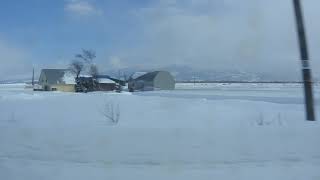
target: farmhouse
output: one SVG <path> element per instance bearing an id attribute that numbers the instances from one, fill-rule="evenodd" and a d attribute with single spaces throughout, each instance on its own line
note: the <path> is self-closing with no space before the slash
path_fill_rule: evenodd
<path id="1" fill-rule="evenodd" d="M 43 69 L 41 72 L 39 80 L 39 84 L 44 91 L 56 91 L 69 92 L 73 92 L 77 91 L 77 83 L 75 75 L 69 70 L 67 69 Z M 114 91 L 116 88 L 116 82 L 110 79 L 109 76 L 105 76 L 101 75 L 96 78 L 96 82 L 93 77 L 88 75 L 79 75 L 81 76 L 77 79 L 81 82 L 81 85 L 85 84 L 87 89 L 90 91 Z"/>
<path id="2" fill-rule="evenodd" d="M 165 71 L 153 71 L 155 72 L 143 73 L 136 73 L 131 76 L 129 80 L 128 85 L 129 91 L 143 91 L 162 90 L 173 90 L 175 87 L 175 81 L 173 77 L 169 72 Z"/>
<path id="3" fill-rule="evenodd" d="M 39 80 L 39 84 L 45 92 L 46 91 L 57 91 L 70 92 L 74 92 L 75 90 L 75 83 L 76 85 L 74 78 L 69 70 L 65 69 L 43 69 L 41 72 Z"/>

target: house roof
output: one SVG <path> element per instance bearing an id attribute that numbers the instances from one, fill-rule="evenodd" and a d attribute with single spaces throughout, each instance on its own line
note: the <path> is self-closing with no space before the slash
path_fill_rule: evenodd
<path id="1" fill-rule="evenodd" d="M 44 74 L 47 80 L 47 83 L 50 84 L 65 84 L 65 83 L 62 78 L 64 77 L 66 71 L 69 71 L 66 69 L 43 69 L 41 73 L 41 75 Z"/>
<path id="2" fill-rule="evenodd" d="M 69 71 L 65 71 L 64 74 L 64 76 L 62 78 L 62 82 L 65 84 L 76 84 L 76 79 L 75 81 L 76 76 L 75 74 Z"/>

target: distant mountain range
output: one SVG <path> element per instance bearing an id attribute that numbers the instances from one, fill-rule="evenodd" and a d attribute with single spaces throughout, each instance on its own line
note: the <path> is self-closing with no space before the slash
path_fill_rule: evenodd
<path id="1" fill-rule="evenodd" d="M 133 73 L 138 72 L 145 72 L 159 70 L 163 70 L 171 72 L 174 77 L 175 77 L 176 81 L 198 81 L 227 82 L 225 81 L 234 82 L 293 82 L 300 81 L 300 79 L 284 78 L 280 78 L 275 75 L 263 73 L 254 73 L 242 71 L 232 70 L 202 70 L 186 66 L 180 66 L 174 65 L 176 66 L 169 66 L 157 69 L 151 69 L 131 68 L 127 68 L 119 70 L 111 70 L 103 72 L 100 74 L 109 75 L 116 78 L 124 79 L 128 79 Z M 0 81 L 0 83 L 31 83 L 31 78 L 27 78 L 23 79 L 5 80 Z M 314 79 L 318 82 L 320 80 Z"/>
<path id="2" fill-rule="evenodd" d="M 121 77 L 119 78 L 129 77 L 135 72 L 161 70 L 170 71 L 177 81 L 233 81 L 254 82 L 262 82 L 279 81 L 283 82 L 284 81 L 292 82 L 293 81 L 298 81 L 298 80 L 287 78 L 281 78 L 280 80 L 278 76 L 262 73 L 252 73 L 243 71 L 229 70 L 202 70 L 189 67 L 185 66 L 168 66 L 163 68 L 155 69 L 145 69 L 131 68 L 123 69 L 115 71 L 106 71 L 105 73 L 115 77 Z"/>
<path id="3" fill-rule="evenodd" d="M 12 84 L 23 83 L 30 84 L 33 82 L 31 81 L 33 80 L 24 78 L 22 79 L 18 79 L 4 80 L 0 80 L 0 84 Z M 34 82 L 37 83 L 37 80 Z"/>

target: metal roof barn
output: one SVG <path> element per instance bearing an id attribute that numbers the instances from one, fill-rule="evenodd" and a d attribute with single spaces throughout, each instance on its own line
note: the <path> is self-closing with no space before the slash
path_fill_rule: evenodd
<path id="1" fill-rule="evenodd" d="M 135 78 L 131 77 L 128 84 L 128 87 L 130 91 L 143 91 L 162 90 L 174 90 L 175 86 L 175 82 L 174 78 L 169 72 L 165 71 L 155 71 L 153 72 L 149 72 Z"/>

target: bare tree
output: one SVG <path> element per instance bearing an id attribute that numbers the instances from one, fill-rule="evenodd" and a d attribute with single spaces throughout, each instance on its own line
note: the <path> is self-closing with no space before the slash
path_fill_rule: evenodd
<path id="1" fill-rule="evenodd" d="M 95 64 L 91 64 L 89 68 L 89 74 L 92 76 L 93 80 L 93 85 L 95 89 L 101 89 L 101 88 L 98 81 L 98 77 L 99 71 L 98 73 L 98 68 Z"/>
<path id="2" fill-rule="evenodd" d="M 98 68 L 95 64 L 91 64 L 90 67 L 89 72 L 92 77 L 95 78 L 97 77 L 99 73 Z"/>
<path id="3" fill-rule="evenodd" d="M 75 57 L 82 60 L 86 63 L 88 64 L 92 64 L 94 59 L 96 58 L 96 53 L 92 50 L 90 50 L 82 49 L 82 53 L 80 54 L 76 54 Z"/>
<path id="4" fill-rule="evenodd" d="M 84 69 L 84 65 L 81 61 L 75 60 L 73 60 L 70 65 L 70 69 L 72 73 L 73 72 L 75 75 L 76 73 L 76 78 L 78 78 L 80 74 L 83 70 Z"/>
<path id="5" fill-rule="evenodd" d="M 265 126 L 276 125 L 277 122 L 279 126 L 283 126 L 283 122 L 282 119 L 280 111 L 279 113 L 278 111 L 277 115 L 272 115 L 271 113 L 271 117 L 269 113 L 267 116 L 268 117 L 264 117 L 267 115 L 262 112 L 261 113 L 260 111 L 259 116 L 256 120 L 256 124 L 259 126 Z"/>
<path id="6" fill-rule="evenodd" d="M 104 117 L 109 123 L 114 124 L 112 125 L 118 124 L 120 117 L 120 108 L 118 103 L 116 106 L 115 106 L 113 102 L 108 102 L 108 103 L 106 102 L 101 112 Z"/>
<path id="7" fill-rule="evenodd" d="M 124 73 L 123 76 L 125 82 L 127 82 L 128 81 L 128 77 L 126 73 Z"/>

